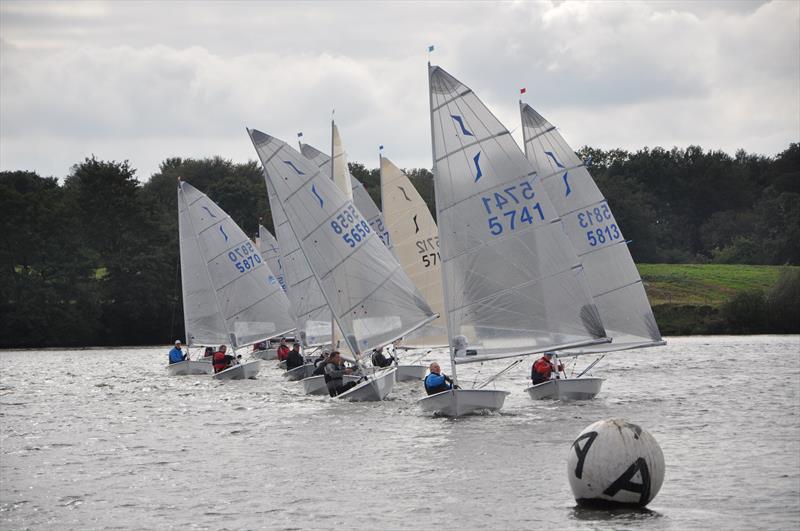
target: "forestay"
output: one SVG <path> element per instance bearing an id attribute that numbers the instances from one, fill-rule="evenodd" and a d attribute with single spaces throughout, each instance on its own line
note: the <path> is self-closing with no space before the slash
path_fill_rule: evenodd
<path id="1" fill-rule="evenodd" d="M 465 362 L 573 347 L 605 341 L 602 322 L 590 296 L 583 269 L 535 172 L 504 126 L 499 122 L 470 89 L 438 67 L 429 67 L 430 96 L 435 182 L 446 311 L 451 341 L 458 336 L 465 336 L 477 354 L 455 361 Z"/>
<path id="2" fill-rule="evenodd" d="M 446 346 L 448 342 L 445 322 L 438 229 L 427 205 L 406 175 L 387 158 L 381 156 L 380 165 L 381 189 L 386 227 L 393 243 L 393 252 L 409 277 L 435 313 L 441 317 L 404 338 L 403 344 L 407 346 Z"/>
<path id="3" fill-rule="evenodd" d="M 384 243 L 390 249 L 394 248 L 390 237 L 390 233 L 385 226 L 384 217 L 362 183 L 348 172 L 348 177 L 351 186 L 353 202 L 357 210 L 362 213 L 372 229 L 376 232 Z M 312 160 L 319 168 L 323 175 L 327 175 L 331 173 L 330 157 L 308 144 L 300 144 L 301 151 L 304 156 Z M 338 128 L 335 128 L 336 135 L 338 138 Z M 341 150 L 341 140 L 339 137 L 339 144 Z"/>
<path id="4" fill-rule="evenodd" d="M 395 259 L 380 241 L 355 207 L 329 178 L 320 174 L 315 164 L 304 157 L 280 140 L 255 130 L 248 130 L 254 145 L 277 196 L 284 205 L 292 229 L 316 277 L 351 350 L 356 353 L 387 344 L 417 328 L 435 317 L 429 306 L 416 290 Z"/>
<path id="5" fill-rule="evenodd" d="M 295 326 L 289 314 L 289 301 L 277 282 L 270 283 L 269 279 L 273 274 L 254 245 L 228 215 L 205 195 L 187 183 L 181 182 L 178 187 L 180 247 L 184 317 L 187 339 L 189 346 L 229 344 L 236 348 L 289 332 Z"/>
<path id="6" fill-rule="evenodd" d="M 296 327 L 303 346 L 317 346 L 331 343 L 331 314 L 320 287 L 312 272 L 288 221 L 282 202 L 278 198 L 265 174 L 270 206 L 282 261 L 289 300 L 295 317 Z"/>
<path id="7" fill-rule="evenodd" d="M 277 282 L 285 292 L 287 288 L 285 279 L 277 240 L 263 225 L 259 225 L 259 249 L 268 266 L 272 272 L 274 276 L 269 279 L 270 283 Z"/>
<path id="8" fill-rule="evenodd" d="M 526 156 L 533 165 L 583 265 L 591 292 L 604 324 L 607 335 L 613 339 L 613 343 L 586 347 L 570 352 L 605 352 L 663 344 L 661 336 L 640 277 L 621 231 L 605 199 L 586 167 L 556 129 L 530 106 L 520 102 Z"/>

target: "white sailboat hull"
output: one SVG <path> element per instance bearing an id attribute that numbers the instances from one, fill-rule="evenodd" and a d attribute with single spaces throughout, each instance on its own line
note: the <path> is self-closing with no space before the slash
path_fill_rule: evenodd
<path id="1" fill-rule="evenodd" d="M 167 365 L 166 368 L 168 372 L 171 376 L 184 375 L 198 375 L 213 374 L 213 367 L 210 359 L 207 361 L 185 360 L 180 362 Z"/>
<path id="2" fill-rule="evenodd" d="M 422 365 L 398 365 L 396 379 L 398 382 L 407 381 L 416 381 L 421 380 L 424 378 L 427 368 Z"/>
<path id="3" fill-rule="evenodd" d="M 594 398 L 600 391 L 604 380 L 601 378 L 575 378 L 571 379 L 562 379 L 552 380 L 528 387 L 526 391 L 532 399 L 537 400 L 544 399 L 567 400 L 588 400 Z"/>
<path id="4" fill-rule="evenodd" d="M 254 379 L 260 370 L 260 360 L 255 360 L 245 363 L 235 365 L 213 375 L 213 378 L 217 380 L 229 380 Z"/>
<path id="5" fill-rule="evenodd" d="M 496 411 L 502 409 L 505 398 L 511 393 L 507 391 L 480 389 L 452 389 L 422 398 L 417 402 L 423 411 L 450 417 L 457 417 L 480 411 Z"/>
<path id="6" fill-rule="evenodd" d="M 308 377 L 301 380 L 305 393 L 311 395 L 329 395 L 324 375 L 317 375 Z"/>
<path id="7" fill-rule="evenodd" d="M 301 366 L 287 371 L 282 375 L 289 381 L 298 381 L 311 376 L 315 368 L 314 364 L 305 364 Z"/>
<path id="8" fill-rule="evenodd" d="M 380 371 L 376 371 L 373 375 L 368 376 L 368 380 L 360 383 L 351 389 L 339 395 L 338 398 L 353 401 L 382 401 L 391 391 L 395 382 L 396 368 L 391 368 Z"/>
<path id="9" fill-rule="evenodd" d="M 253 352 L 252 355 L 255 358 L 262 360 L 277 360 L 277 349 L 264 349 L 266 350 L 261 350 Z"/>

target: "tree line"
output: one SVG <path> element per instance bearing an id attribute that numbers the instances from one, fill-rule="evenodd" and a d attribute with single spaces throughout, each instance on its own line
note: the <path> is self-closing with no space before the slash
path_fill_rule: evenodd
<path id="1" fill-rule="evenodd" d="M 140 182 L 130 162 L 106 161 L 91 157 L 75 165 L 63 182 L 28 171 L 0 171 L 0 204 L 3 210 L 0 255 L 0 347 L 166 344 L 183 335 L 177 220 L 176 186 L 178 175 L 205 193 L 222 207 L 248 234 L 255 235 L 260 221 L 272 231 L 272 222 L 261 165 L 253 161 L 240 164 L 218 157 L 202 159 L 169 158 L 147 182 Z M 683 149 L 644 148 L 634 152 L 583 147 L 578 153 L 584 160 L 591 159 L 590 170 L 609 203 L 637 262 L 668 263 L 695 263 L 800 264 L 800 144 L 794 143 L 774 158 L 739 151 L 734 156 L 693 146 Z M 379 170 L 351 162 L 351 173 L 360 180 L 380 207 Z M 430 169 L 405 170 L 434 214 L 433 184 Z"/>

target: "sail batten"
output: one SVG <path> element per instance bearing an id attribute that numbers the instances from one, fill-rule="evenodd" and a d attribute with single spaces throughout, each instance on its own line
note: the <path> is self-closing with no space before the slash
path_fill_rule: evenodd
<path id="1" fill-rule="evenodd" d="M 613 343 L 587 349 L 577 349 L 582 353 L 598 353 L 654 346 L 663 342 L 651 308 L 641 278 L 629 252 L 626 241 L 606 199 L 593 180 L 585 162 L 578 157 L 555 127 L 528 105 L 520 102 L 525 151 L 528 159 L 540 175 L 546 175 L 542 180 L 545 189 L 560 217 L 571 244 L 582 261 L 591 292 L 609 337 L 613 337 Z M 564 354 L 575 354 L 575 350 Z"/>
<path id="2" fill-rule="evenodd" d="M 429 67 L 433 155 L 445 301 L 451 343 L 466 341 L 482 360 L 508 357 L 509 352 L 528 354 L 566 345 L 584 345 L 607 340 L 591 298 L 583 268 L 574 266 L 580 262 L 536 173 L 507 130 L 470 89 L 439 67 Z"/>
<path id="3" fill-rule="evenodd" d="M 494 135 L 482 138 L 474 141 L 459 148 L 447 153 L 435 160 L 436 163 L 449 157 L 473 147 L 478 144 L 504 135 L 510 135 L 509 131 L 503 131 Z"/>

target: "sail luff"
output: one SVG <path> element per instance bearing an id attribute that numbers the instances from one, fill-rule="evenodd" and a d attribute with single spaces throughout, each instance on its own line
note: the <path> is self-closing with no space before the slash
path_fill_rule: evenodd
<path id="1" fill-rule="evenodd" d="M 435 137 L 432 77 L 433 70 L 429 61 L 428 68 L 429 103 L 431 122 L 431 135 L 432 157 L 433 165 L 432 169 L 434 184 L 434 196 L 437 213 L 437 226 L 440 227 L 441 211 L 441 201 L 440 181 L 437 177 L 436 150 Z M 444 297 L 444 303 L 445 315 L 441 317 L 445 319 L 450 354 L 451 370 L 454 386 L 458 383 L 455 356 L 455 347 L 453 343 L 454 334 L 450 314 L 450 308 L 452 299 L 449 292 L 449 286 L 445 274 L 445 267 L 440 267 Z M 440 246 L 444 244 L 442 240 L 442 234 L 439 230 Z"/>

